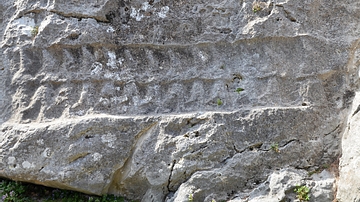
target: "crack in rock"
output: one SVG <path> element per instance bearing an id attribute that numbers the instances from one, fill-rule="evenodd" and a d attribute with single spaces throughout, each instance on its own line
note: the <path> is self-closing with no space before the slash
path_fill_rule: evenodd
<path id="1" fill-rule="evenodd" d="M 171 179 L 173 172 L 174 167 L 176 163 L 176 160 L 173 160 L 171 167 L 169 176 L 167 186 L 167 190 L 168 192 L 172 192 L 172 190 L 170 188 Z"/>

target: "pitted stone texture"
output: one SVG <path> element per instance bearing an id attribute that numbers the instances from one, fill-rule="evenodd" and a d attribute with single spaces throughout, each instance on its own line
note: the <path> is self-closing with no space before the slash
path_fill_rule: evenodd
<path id="1" fill-rule="evenodd" d="M 7 62 L 8 60 L 4 57 L 5 49 L 1 48 L 2 47 L 3 39 L 5 36 L 5 34 L 3 34 L 7 31 L 7 27 L 10 20 L 11 22 L 12 14 L 13 16 L 15 10 L 14 1 L 10 0 L 8 1 L 1 1 L 0 4 L 0 49 L 1 53 L 0 60 L 0 124 L 1 124 L 9 119 L 11 115 L 11 103 L 10 98 L 11 100 L 11 95 L 7 93 L 7 90 L 10 85 L 10 81 L 9 77 L 11 77 L 9 70 L 9 66 L 13 64 Z"/>
<path id="2" fill-rule="evenodd" d="M 264 40 L 260 42 L 251 40 L 232 44 L 209 44 L 205 46 L 159 47 L 150 46 L 134 47 L 127 46 L 118 48 L 93 46 L 69 47 L 42 49 L 26 46 L 21 49 L 7 52 L 7 62 L 20 61 L 20 67 L 12 70 L 18 72 L 12 79 L 12 86 L 15 91 L 12 105 L 18 107 L 12 117 L 19 122 L 43 121 L 74 116 L 82 116 L 95 113 L 104 113 L 116 115 L 157 114 L 180 113 L 198 111 L 231 111 L 241 108 L 286 106 L 291 107 L 310 105 L 320 107 L 332 105 L 339 110 L 347 105 L 341 97 L 346 96 L 345 87 L 345 78 L 339 66 L 340 61 L 324 60 L 306 54 L 306 49 L 314 49 L 318 41 L 311 38 L 298 37 L 285 40 L 275 39 Z M 334 55 L 329 51 L 337 48 L 330 46 L 319 50 L 323 58 Z M 288 47 L 296 47 L 289 53 L 288 58 L 283 58 L 283 50 Z M 307 69 L 308 66 L 317 66 L 317 69 Z M 301 65 L 296 68 L 291 64 L 295 63 Z M 238 92 L 241 87 L 244 91 Z M 339 93 L 339 88 L 344 91 Z M 220 99 L 222 104 L 217 104 Z"/>
<path id="3" fill-rule="evenodd" d="M 321 173 L 314 174 L 310 177 L 307 171 L 302 170 L 298 170 L 286 168 L 279 171 L 277 171 L 270 175 L 268 179 L 257 188 L 247 195 L 238 196 L 228 202 L 268 202 L 289 201 L 294 201 L 299 202 L 296 191 L 294 190 L 300 186 L 305 186 L 310 189 L 308 195 L 311 202 L 328 202 L 333 200 L 335 193 L 335 188 L 334 184 L 335 180 L 334 175 L 324 169 Z"/>
<path id="4" fill-rule="evenodd" d="M 240 113 L 231 113 L 221 114 L 217 113 L 193 114 L 186 116 L 164 118 L 159 122 L 159 126 L 154 128 L 153 134 L 145 138 L 135 152 L 126 174 L 119 172 L 114 175 L 114 189 L 109 188 L 110 193 L 122 193 L 131 198 L 135 197 L 133 187 L 147 196 L 142 201 L 150 201 L 156 196 L 161 198 L 165 197 L 164 193 L 169 193 L 167 197 L 171 198 L 172 193 L 176 192 L 175 196 L 179 201 L 184 200 L 187 196 L 183 194 L 181 186 L 192 187 L 195 196 L 200 201 L 211 195 L 217 200 L 230 199 L 232 195 L 247 189 L 254 189 L 262 182 L 276 169 L 288 166 L 300 168 L 306 168 L 325 163 L 331 161 L 331 156 L 321 158 L 316 151 L 326 148 L 335 143 L 320 140 L 303 132 L 310 129 L 310 123 L 319 118 L 316 112 L 303 108 L 285 108 L 248 111 Z M 279 142 L 280 153 L 274 152 L 270 145 Z M 276 131 L 280 127 L 288 127 L 296 129 L 291 132 L 287 131 Z M 287 124 L 281 121 L 284 115 L 295 121 Z M 147 184 L 137 184 L 143 177 L 147 179 Z M 162 178 L 160 174 L 168 175 L 168 178 Z M 317 133 L 324 134 L 324 130 L 320 129 Z M 241 126 L 238 130 L 233 130 L 236 126 Z M 302 155 L 305 158 L 297 158 Z M 314 128 L 314 132 L 319 129 Z"/>
<path id="5" fill-rule="evenodd" d="M 183 186 L 189 185 L 199 191 L 193 195 L 202 200 L 210 195 L 219 199 L 226 199 L 241 191 L 255 188 L 275 170 L 287 166 L 302 168 L 316 167 L 327 163 L 332 160 L 333 154 L 319 153 L 322 149 L 331 147 L 338 143 L 319 138 L 306 132 L 310 129 L 321 136 L 336 133 L 332 130 L 326 131 L 311 124 L 317 119 L 326 120 L 327 115 L 322 116 L 308 107 L 299 108 L 272 108 L 230 113 L 205 113 L 147 118 L 131 118 L 99 115 L 62 122 L 40 123 L 33 125 L 4 126 L 1 133 L 2 165 L 4 176 L 22 180 L 95 194 L 113 193 L 146 201 L 161 200 L 175 192 L 179 195 Z M 329 119 L 323 125 L 332 125 L 339 120 Z M 272 149 L 273 143 L 278 143 L 280 154 Z M 283 117 L 288 117 L 292 122 L 283 122 Z M 279 130 L 279 128 L 292 128 L 293 130 Z"/>
<path id="6" fill-rule="evenodd" d="M 335 1 L 305 0 L 255 1 L 251 0 L 209 1 L 127 0 L 19 1 L 0 2 L 1 19 L 0 68 L 0 131 L 1 159 L 0 176 L 96 194 L 114 193 L 145 201 L 185 200 L 190 189 L 198 201 L 230 199 L 238 194 L 245 195 L 258 188 L 271 174 L 284 167 L 313 170 L 332 162 L 340 155 L 340 139 L 359 77 L 358 70 L 359 6 L 356 0 Z M 254 12 L 253 6 L 258 2 L 262 8 Z M 272 145 L 279 145 L 280 153 L 273 151 Z"/>
<path id="7" fill-rule="evenodd" d="M 110 185 L 114 170 L 119 169 L 123 166 L 131 154 L 137 140 L 145 131 L 153 126 L 156 120 L 145 118 L 135 118 L 123 119 L 97 116 L 91 118 L 61 122 L 54 122 L 50 124 L 44 124 L 9 126 L 3 127 L 0 138 L 1 146 L 1 165 L 6 171 L 3 176 L 25 181 L 74 190 L 95 194 L 106 194 Z"/>
<path id="8" fill-rule="evenodd" d="M 353 67 L 343 68 L 348 62 L 346 50 L 349 44 L 338 42 L 346 39 L 337 34 L 332 38 L 320 35 L 309 26 L 309 30 L 298 31 L 307 28 L 307 24 L 321 23 L 312 19 L 315 7 L 322 12 L 319 18 L 329 12 L 328 1 L 320 7 L 316 1 L 305 3 L 306 13 L 296 13 L 305 4 L 291 1 L 272 3 L 267 1 L 267 8 L 254 14 L 249 1 L 209 2 L 206 6 L 198 2 L 186 3 L 182 1 L 171 2 L 153 1 L 147 2 L 129 1 L 111 2 L 97 2 L 101 7 L 88 3 L 81 8 L 91 13 L 90 17 L 82 17 L 76 14 L 80 8 L 74 6 L 85 2 L 72 0 L 67 7 L 59 0 L 50 5 L 42 3 L 17 5 L 16 19 L 10 20 L 3 42 L 3 84 L 12 88 L 1 89 L 10 96 L 1 99 L 5 120 L 11 118 L 15 121 L 25 123 L 101 113 L 123 115 L 184 113 L 198 111 L 232 111 L 240 108 L 263 107 L 293 107 L 300 106 L 333 107 L 337 110 L 345 109 L 352 92 L 346 85 L 349 81 L 344 72 L 350 72 L 353 78 L 358 78 Z M 174 29 L 165 26 L 178 26 L 176 22 L 184 25 L 187 21 L 195 19 L 197 15 L 202 26 L 188 26 L 189 32 L 176 33 Z M 97 21 L 97 7 L 109 19 L 109 23 Z M 235 39 L 228 40 L 221 37 L 234 35 L 234 31 L 222 31 L 218 33 L 212 29 L 237 30 Z M 290 31 L 273 31 L 275 27 L 297 30 L 289 34 Z M 156 39 L 169 38 L 169 43 L 157 43 Z M 31 30 L 38 25 L 38 33 L 34 35 Z M 174 34 L 181 38 L 172 38 L 166 34 Z M 207 41 L 203 38 L 210 37 L 216 40 Z M 113 5 L 110 12 L 106 13 L 109 5 Z M 197 27 L 199 32 L 190 31 Z M 191 7 L 190 13 L 183 13 Z M 270 25 L 268 29 L 264 28 L 266 23 Z M 193 35 L 192 39 L 182 38 Z M 56 7 L 60 12 L 53 12 Z M 124 15 L 128 21 L 123 22 Z M 96 10 L 88 10 L 89 6 Z M 154 41 L 149 41 L 150 35 Z M 346 40 L 352 40 L 350 35 Z"/>

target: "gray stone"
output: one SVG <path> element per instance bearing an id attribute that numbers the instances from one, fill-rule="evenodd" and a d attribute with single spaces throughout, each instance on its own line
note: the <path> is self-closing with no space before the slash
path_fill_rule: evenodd
<path id="1" fill-rule="evenodd" d="M 187 201 L 190 194 L 195 201 L 248 200 L 292 200 L 296 195 L 289 193 L 297 183 L 305 183 L 312 187 L 311 200 L 322 201 L 332 200 L 334 195 L 334 177 L 326 172 L 307 178 L 307 172 L 324 170 L 324 166 L 332 164 L 342 155 L 339 180 L 357 190 L 356 181 L 348 172 L 355 173 L 352 158 L 357 155 L 352 144 L 356 144 L 355 130 L 347 128 L 347 120 L 356 127 L 355 103 L 351 111 L 353 97 L 358 90 L 358 50 L 360 6 L 356 0 L 334 1 L 309 0 L 303 1 L 290 0 L 262 1 L 244 0 L 174 1 L 158 0 L 140 1 L 116 0 L 25 1 L 0 1 L 0 51 L 0 176 L 12 179 L 100 195 L 110 193 L 144 201 Z M 344 184 L 336 197 L 343 201 L 353 197 Z"/>
<path id="2" fill-rule="evenodd" d="M 325 170 L 320 173 L 315 173 L 317 174 L 312 175 L 313 181 L 310 182 L 311 187 L 312 186 L 310 195 L 311 201 L 325 201 L 333 201 L 335 197 L 336 193 L 336 179 L 333 173 L 329 172 Z"/>
<path id="3" fill-rule="evenodd" d="M 358 136 L 359 126 L 359 113 L 358 115 L 359 107 L 359 93 L 357 92 L 353 103 L 353 107 L 350 114 L 347 127 L 342 140 L 343 155 L 342 156 L 339 167 L 340 171 L 338 186 L 337 200 L 341 202 L 350 201 L 360 201 L 360 196 L 357 190 L 360 187 L 358 174 L 359 174 L 358 168 L 359 162 L 359 154 L 358 156 L 359 150 L 358 146 L 359 140 Z"/>
<path id="4" fill-rule="evenodd" d="M 262 202 L 295 201 L 299 201 L 295 189 L 300 186 L 305 186 L 310 189 L 309 194 L 309 201 L 316 202 L 325 202 L 332 201 L 334 197 L 335 191 L 335 187 L 334 185 L 335 179 L 334 175 L 325 170 L 320 173 L 316 173 L 311 176 L 305 171 L 286 168 L 271 174 L 267 180 L 255 189 L 250 192 L 247 197 L 243 198 L 239 196 L 229 201 L 230 202 Z"/>

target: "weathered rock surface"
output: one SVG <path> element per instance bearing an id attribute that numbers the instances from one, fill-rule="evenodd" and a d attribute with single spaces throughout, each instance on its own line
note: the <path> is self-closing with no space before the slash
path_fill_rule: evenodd
<path id="1" fill-rule="evenodd" d="M 251 192 L 248 198 L 242 199 L 240 195 L 229 202 L 242 202 L 246 201 L 253 202 L 268 202 L 289 201 L 293 201 L 297 194 L 293 191 L 298 187 L 305 186 L 310 189 L 309 195 L 310 201 L 332 201 L 334 198 L 334 184 L 335 180 L 334 175 L 324 170 L 324 171 L 320 173 L 314 174 L 310 177 L 308 172 L 303 172 L 305 171 L 286 168 L 275 172 L 263 183 Z"/>
<path id="2" fill-rule="evenodd" d="M 360 6 L 356 0 L 335 1 L 305 0 L 254 1 L 250 0 L 168 1 L 164 0 L 134 1 L 97 0 L 41 1 L 0 1 L 1 44 L 0 71 L 0 176 L 13 179 L 96 194 L 112 193 L 144 201 L 187 201 L 190 194 L 197 201 L 225 200 L 242 201 L 295 201 L 295 193 L 290 191 L 299 183 L 304 183 L 311 187 L 311 201 L 331 201 L 335 194 L 335 176 L 326 172 L 306 178 L 307 172 L 320 171 L 338 159 L 342 153 L 340 180 L 345 187 L 338 187 L 338 200 L 343 202 L 353 197 L 345 185 L 351 185 L 354 190 L 358 188 L 356 179 L 348 175 L 348 169 L 355 173 L 353 157 L 358 154 L 347 145 L 356 143 L 356 126 L 346 129 L 349 122 L 356 125 L 356 114 L 351 109 L 353 97 L 358 90 L 358 54 Z M 341 142 L 343 132 L 348 130 L 348 138 Z"/>
<path id="3" fill-rule="evenodd" d="M 357 189 L 360 187 L 359 180 L 359 140 L 358 136 L 359 126 L 359 109 L 360 100 L 359 93 L 357 92 L 353 103 L 353 107 L 351 111 L 347 128 L 343 136 L 342 144 L 343 152 L 342 158 L 340 164 L 340 175 L 338 185 L 338 197 L 343 201 L 360 201 L 360 195 Z"/>

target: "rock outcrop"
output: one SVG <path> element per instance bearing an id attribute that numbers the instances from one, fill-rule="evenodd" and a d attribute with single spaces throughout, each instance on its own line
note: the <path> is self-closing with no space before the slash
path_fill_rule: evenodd
<path id="1" fill-rule="evenodd" d="M 133 1 L 123 0 L 68 0 L 44 1 L 9 0 L 0 2 L 1 45 L 0 72 L 0 176 L 23 181 L 100 195 L 110 193 L 144 201 L 188 201 L 190 195 L 194 201 L 287 201 L 295 200 L 294 187 L 304 185 L 311 189 L 310 201 L 357 201 L 356 191 L 360 186 L 356 177 L 358 153 L 356 148 L 357 114 L 357 103 L 352 101 L 358 90 L 360 3 L 355 0 L 336 1 L 308 0 L 304 1 L 288 0 L 263 1 L 245 0 L 171 1 L 165 0 Z M 339 176 L 337 163 L 342 154 Z"/>

